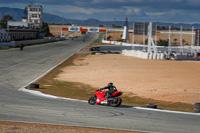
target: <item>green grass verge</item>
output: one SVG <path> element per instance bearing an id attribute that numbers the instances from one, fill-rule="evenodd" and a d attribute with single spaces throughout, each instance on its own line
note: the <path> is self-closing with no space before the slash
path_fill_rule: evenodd
<path id="1" fill-rule="evenodd" d="M 7 46 L 6 46 L 2 47 L 0 47 L 0 50 L 7 50 L 11 48 Z"/>
<path id="2" fill-rule="evenodd" d="M 99 38 L 93 42 L 96 43 L 101 43 L 104 33 L 105 34 L 107 33 L 102 32 L 99 34 Z"/>
<path id="3" fill-rule="evenodd" d="M 36 82 L 40 84 L 40 89 L 35 89 L 44 93 L 62 97 L 73 98 L 78 99 L 87 100 L 92 96 L 94 95 L 94 91 L 99 88 L 94 88 L 91 86 L 86 84 L 74 82 L 70 82 L 60 81 L 55 78 L 61 73 L 63 68 L 65 67 L 74 65 L 73 61 L 76 59 L 77 60 L 84 60 L 87 55 L 88 54 L 78 54 L 80 55 L 75 55 L 71 57 L 63 63 L 57 67 L 45 76 Z M 162 109 L 180 111 L 189 112 L 193 112 L 193 105 L 184 103 L 177 103 L 162 101 L 151 99 L 144 98 L 137 96 L 133 94 L 123 94 L 121 97 L 123 101 L 122 105 L 138 106 L 142 107 L 146 106 L 146 104 L 150 103 L 159 105 L 158 106 L 158 108 Z"/>

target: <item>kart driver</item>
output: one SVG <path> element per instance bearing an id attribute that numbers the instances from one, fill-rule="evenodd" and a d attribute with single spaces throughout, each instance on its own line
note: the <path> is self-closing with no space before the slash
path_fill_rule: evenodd
<path id="1" fill-rule="evenodd" d="M 112 96 L 112 94 L 116 92 L 117 90 L 117 89 L 113 84 L 111 81 L 109 84 L 108 82 L 108 85 L 103 88 L 98 89 L 101 91 L 105 89 L 107 89 L 109 90 L 104 93 L 106 93 L 105 98 L 108 98 Z"/>

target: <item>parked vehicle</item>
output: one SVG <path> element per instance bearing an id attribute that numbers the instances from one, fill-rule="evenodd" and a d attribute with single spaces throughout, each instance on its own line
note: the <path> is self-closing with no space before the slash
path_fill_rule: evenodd
<path id="1" fill-rule="evenodd" d="M 89 51 L 100 51 L 100 47 L 93 47 L 89 49 L 91 50 Z"/>

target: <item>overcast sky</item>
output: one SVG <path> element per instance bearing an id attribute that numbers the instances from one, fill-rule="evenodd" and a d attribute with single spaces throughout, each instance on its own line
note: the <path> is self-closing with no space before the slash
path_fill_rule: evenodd
<path id="1" fill-rule="evenodd" d="M 84 20 L 89 18 L 93 18 L 104 21 L 106 20 L 111 21 L 115 18 L 118 20 L 125 20 L 126 16 L 128 17 L 129 21 L 133 21 L 150 22 L 148 21 L 158 22 L 191 23 L 200 23 L 200 0 L 33 0 L 33 5 L 42 5 L 45 13 L 47 13 L 71 19 L 75 19 Z M 29 5 L 31 0 L 0 0 L 0 7 L 6 7 L 19 8 L 24 9 L 25 6 Z"/>

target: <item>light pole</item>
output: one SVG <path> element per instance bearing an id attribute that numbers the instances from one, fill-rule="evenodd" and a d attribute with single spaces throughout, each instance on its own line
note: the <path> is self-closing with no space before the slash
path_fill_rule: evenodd
<path id="1" fill-rule="evenodd" d="M 60 37 L 63 37 L 63 33 L 64 21 L 64 15 L 63 17 L 63 21 L 61 25 L 61 33 Z"/>
<path id="2" fill-rule="evenodd" d="M 200 46 L 199 43 L 199 28 L 198 31 L 198 38 L 197 36 L 198 40 L 198 44 L 197 42 L 198 46 Z"/>
<path id="3" fill-rule="evenodd" d="M 191 55 L 192 55 L 194 51 L 193 52 L 194 44 L 194 38 L 193 40 L 194 36 L 193 33 L 194 35 L 194 27 L 192 27 L 192 34 L 191 47 Z"/>
<path id="4" fill-rule="evenodd" d="M 133 30 L 132 41 L 133 45 L 134 43 L 134 35 L 135 25 L 133 20 Z"/>
<path id="5" fill-rule="evenodd" d="M 145 47 L 145 24 L 144 22 L 143 29 L 143 50 Z"/>
<path id="6" fill-rule="evenodd" d="M 181 48 L 180 53 L 183 54 L 183 45 L 182 32 L 182 25 L 180 28 L 181 32 L 180 30 L 180 50 Z"/>
<path id="7" fill-rule="evenodd" d="M 114 18 L 114 42 L 116 40 L 115 36 L 115 32 L 116 28 L 115 30 L 116 26 L 116 18 Z"/>
<path id="8" fill-rule="evenodd" d="M 169 27 L 169 36 L 168 49 L 168 57 L 170 55 L 171 51 L 171 24 Z"/>

